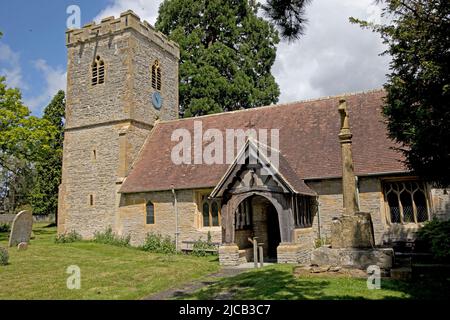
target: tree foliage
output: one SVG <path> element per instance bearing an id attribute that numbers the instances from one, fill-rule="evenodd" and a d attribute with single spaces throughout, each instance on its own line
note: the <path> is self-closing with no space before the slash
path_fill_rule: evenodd
<path id="1" fill-rule="evenodd" d="M 448 186 L 450 182 L 450 74 L 449 66 L 450 60 L 450 2 L 443 0 L 382 0 L 378 4 L 384 4 L 383 15 L 389 22 L 382 24 L 375 24 L 351 18 L 351 21 L 379 33 L 388 47 L 386 52 L 392 56 L 388 78 L 385 88 L 387 93 L 384 113 L 388 121 L 388 127 L 391 137 L 403 145 L 401 149 L 405 156 L 408 167 L 422 177 L 436 182 L 442 186 Z"/>
<path id="2" fill-rule="evenodd" d="M 18 207 L 28 203 L 29 191 L 33 182 L 34 172 L 34 162 L 44 158 L 51 148 L 49 144 L 50 138 L 54 133 L 55 129 L 48 120 L 42 119 L 31 115 L 30 110 L 22 103 L 20 90 L 16 89 L 8 88 L 5 82 L 5 77 L 0 77 L 0 193 L 0 200 L 1 210 L 9 212 L 14 212 Z"/>
<path id="3" fill-rule="evenodd" d="M 61 89 L 54 97 L 48 106 L 44 110 L 43 119 L 47 120 L 56 130 L 54 132 L 49 141 L 50 148 L 46 154 L 45 158 L 36 163 L 36 180 L 31 197 L 31 203 L 33 210 L 33 214 L 52 214 L 57 215 L 58 197 L 58 189 L 61 181 L 62 163 L 62 159 L 64 132 L 65 106 L 65 93 Z"/>
<path id="4" fill-rule="evenodd" d="M 160 7 L 156 28 L 166 34 L 173 40 L 180 44 L 181 57 L 180 64 L 180 107 L 185 116 L 193 116 L 260 106 L 278 102 L 279 88 L 270 72 L 276 57 L 276 46 L 279 42 L 278 33 L 272 25 L 256 15 L 257 7 L 249 4 L 247 0 L 165 0 Z"/>
<path id="5" fill-rule="evenodd" d="M 299 39 L 305 32 L 305 28 L 307 21 L 305 13 L 305 8 L 312 0 L 267 0 L 266 3 L 261 5 L 262 8 L 271 22 L 279 28 L 282 37 L 291 41 Z"/>

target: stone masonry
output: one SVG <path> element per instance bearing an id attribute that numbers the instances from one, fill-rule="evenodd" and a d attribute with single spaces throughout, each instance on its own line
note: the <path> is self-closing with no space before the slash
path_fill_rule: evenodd
<path id="1" fill-rule="evenodd" d="M 131 235 L 131 244 L 142 244 L 145 238 L 147 233 L 151 233 L 160 234 L 164 236 L 170 236 L 173 240 L 175 237 L 176 218 L 173 195 L 171 191 L 163 191 L 159 192 L 139 193 L 134 194 L 124 195 L 121 200 L 119 211 L 117 227 L 117 232 L 121 235 Z M 211 241 L 216 242 L 221 242 L 221 227 L 211 227 L 205 228 L 201 226 L 200 218 L 201 214 L 194 200 L 195 195 L 195 191 L 191 190 L 176 190 L 177 204 L 179 214 L 178 221 L 180 233 L 179 240 L 179 245 L 182 245 L 182 241 L 195 241 L 201 239 L 206 241 L 208 236 L 208 231 L 211 235 Z M 146 203 L 151 200 L 155 207 L 155 224 L 150 225 L 146 224 Z"/>
<path id="2" fill-rule="evenodd" d="M 66 42 L 68 50 L 66 123 L 64 144 L 62 181 L 60 188 L 58 213 L 59 217 L 58 232 L 62 233 L 75 230 L 87 238 L 92 237 L 95 231 L 103 230 L 110 226 L 117 232 L 119 220 L 118 207 L 120 200 L 117 192 L 123 179 L 127 174 L 156 121 L 174 119 L 178 117 L 178 71 L 179 49 L 177 44 L 169 40 L 146 22 L 142 22 L 132 11 L 127 11 L 116 19 L 110 17 L 102 20 L 100 24 L 91 23 L 78 30 L 68 30 Z M 162 87 L 163 107 L 158 111 L 151 105 L 151 66 L 157 58 L 160 62 L 162 73 Z M 98 55 L 105 63 L 105 83 L 93 86 L 91 82 L 91 65 Z"/>

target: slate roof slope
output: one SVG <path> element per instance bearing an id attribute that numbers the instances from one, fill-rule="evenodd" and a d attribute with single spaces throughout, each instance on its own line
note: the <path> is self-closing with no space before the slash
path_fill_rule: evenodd
<path id="1" fill-rule="evenodd" d="M 194 121 L 201 121 L 204 133 L 209 128 L 218 129 L 224 133 L 226 129 L 279 129 L 279 150 L 293 171 L 301 180 L 335 178 L 341 176 L 341 154 L 338 136 L 340 124 L 340 118 L 337 110 L 339 98 L 345 97 L 349 109 L 351 130 L 353 134 L 353 155 L 356 175 L 360 175 L 408 172 L 402 163 L 403 155 L 392 148 L 397 145 L 387 137 L 387 129 L 381 113 L 382 101 L 385 93 L 382 89 L 381 90 L 351 94 L 286 104 L 211 115 L 201 117 L 158 122 L 144 145 L 138 158 L 119 192 L 129 193 L 164 190 L 170 190 L 173 184 L 175 189 L 186 189 L 214 187 L 225 173 L 230 163 L 209 165 L 205 164 L 175 165 L 171 159 L 171 150 L 178 142 L 171 142 L 171 136 L 175 129 L 188 129 L 193 136 Z"/>

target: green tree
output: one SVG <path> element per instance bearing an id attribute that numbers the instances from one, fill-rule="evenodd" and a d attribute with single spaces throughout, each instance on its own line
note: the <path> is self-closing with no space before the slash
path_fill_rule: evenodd
<path id="1" fill-rule="evenodd" d="M 50 150 L 49 140 L 50 136 L 54 134 L 55 129 L 48 120 L 42 119 L 31 115 L 30 110 L 21 102 L 21 92 L 17 89 L 7 88 L 5 81 L 5 77 L 0 77 L 0 204 L 3 210 L 9 212 L 15 212 L 16 208 L 28 203 L 28 198 L 34 175 L 34 170 L 33 163 L 43 158 L 46 153 Z"/>
<path id="2" fill-rule="evenodd" d="M 56 128 L 49 142 L 50 149 L 43 159 L 36 163 L 36 172 L 37 176 L 31 197 L 31 203 L 33 210 L 33 214 L 39 215 L 48 214 L 54 214 L 57 220 L 58 190 L 61 181 L 62 159 L 64 132 L 65 106 L 65 95 L 64 91 L 60 90 L 44 110 L 43 119 L 49 121 L 54 128 Z"/>
<path id="3" fill-rule="evenodd" d="M 21 102 L 21 92 L 17 89 L 7 88 L 5 81 L 5 77 L 0 77 L 0 166 L 8 170 L 8 160 L 10 156 L 22 160 L 27 160 L 32 162 L 42 158 L 46 152 L 50 149 L 49 141 L 51 136 L 55 133 L 55 128 L 47 120 L 32 116 L 30 110 Z"/>
<path id="4" fill-rule="evenodd" d="M 180 44 L 181 53 L 180 68 L 180 103 L 181 111 L 186 117 L 248 108 L 277 103 L 279 95 L 279 88 L 270 71 L 276 57 L 276 46 L 279 42 L 277 31 L 270 23 L 257 16 L 257 7 L 249 4 L 247 0 L 165 0 L 160 7 L 156 28 L 166 34 L 173 40 Z"/>
<path id="5" fill-rule="evenodd" d="M 380 34 L 384 42 L 389 47 L 385 53 L 391 55 L 390 71 L 385 87 L 387 94 L 384 109 L 384 113 L 387 119 L 390 136 L 403 146 L 399 149 L 404 153 L 408 167 L 422 177 L 435 182 L 440 186 L 445 187 L 450 185 L 450 65 L 450 2 L 445 0 L 385 0 L 377 2 L 384 5 L 383 16 L 389 21 L 380 25 L 352 18 L 351 21 Z"/>
<path id="6" fill-rule="evenodd" d="M 20 160 L 11 156 L 8 159 L 7 163 L 8 169 L 0 166 L 0 211 L 11 213 L 15 213 L 23 209 L 28 209 L 30 190 L 33 188 L 35 175 L 35 171 L 32 163 L 24 159 Z"/>

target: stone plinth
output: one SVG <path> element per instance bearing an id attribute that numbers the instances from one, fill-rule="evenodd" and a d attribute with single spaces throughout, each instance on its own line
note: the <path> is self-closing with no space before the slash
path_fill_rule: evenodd
<path id="1" fill-rule="evenodd" d="M 239 249 L 237 245 L 235 244 L 224 244 L 219 247 L 219 262 L 221 266 L 235 266 L 239 265 L 240 261 Z"/>
<path id="2" fill-rule="evenodd" d="M 394 252 L 391 248 L 370 249 L 350 248 L 337 248 L 321 247 L 312 251 L 311 259 L 311 263 L 320 266 L 339 266 L 349 268 L 367 269 L 368 266 L 375 265 L 382 269 L 389 270 L 392 268 Z"/>
<path id="3" fill-rule="evenodd" d="M 313 247 L 307 244 L 291 243 L 281 243 L 277 248 L 277 263 L 292 263 L 309 264 L 311 260 L 311 254 Z"/>
<path id="4" fill-rule="evenodd" d="M 359 212 L 351 215 L 344 215 L 338 218 L 333 219 L 331 229 L 331 247 L 335 249 L 342 248 L 374 248 L 374 237 L 372 221 L 369 213 Z"/>

